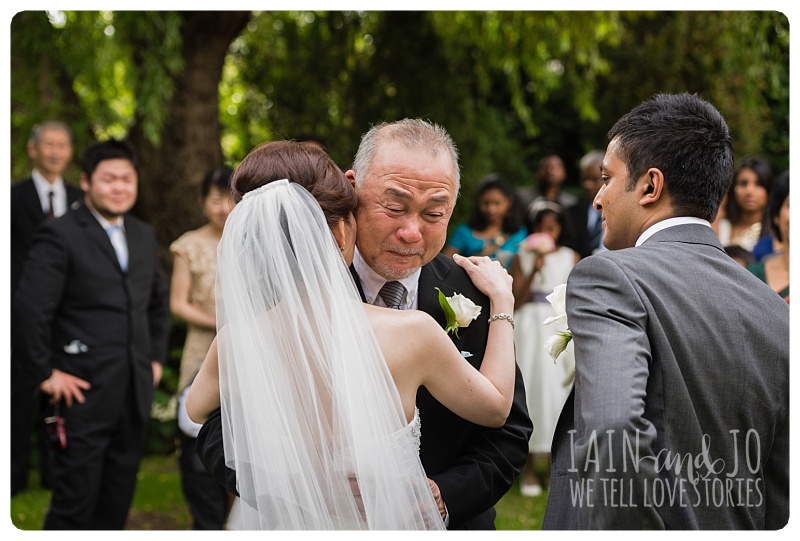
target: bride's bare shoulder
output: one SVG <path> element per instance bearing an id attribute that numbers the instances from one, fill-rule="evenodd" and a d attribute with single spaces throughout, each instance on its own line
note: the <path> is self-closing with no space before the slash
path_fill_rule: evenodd
<path id="1" fill-rule="evenodd" d="M 376 333 L 380 335 L 387 333 L 396 336 L 398 332 L 402 332 L 402 336 L 424 337 L 439 331 L 439 327 L 435 320 L 427 313 L 419 310 L 398 310 L 370 305 L 365 305 L 367 315 Z"/>

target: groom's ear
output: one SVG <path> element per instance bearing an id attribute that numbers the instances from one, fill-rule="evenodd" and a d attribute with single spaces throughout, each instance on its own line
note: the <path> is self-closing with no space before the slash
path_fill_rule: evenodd
<path id="1" fill-rule="evenodd" d="M 356 188 L 356 176 L 355 172 L 351 169 L 345 172 L 346 177 L 350 182 L 354 189 Z"/>
<path id="2" fill-rule="evenodd" d="M 653 204 L 658 202 L 666 192 L 664 182 L 664 176 L 660 169 L 656 168 L 650 168 L 641 178 L 637 189 L 641 190 L 641 196 L 639 202 L 642 206 Z"/>

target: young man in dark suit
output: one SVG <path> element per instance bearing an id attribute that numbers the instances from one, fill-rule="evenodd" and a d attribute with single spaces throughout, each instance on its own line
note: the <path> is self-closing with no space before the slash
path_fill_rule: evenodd
<path id="1" fill-rule="evenodd" d="M 154 389 L 161 376 L 161 364 L 165 358 L 169 316 L 166 286 L 158 266 L 156 237 L 152 228 L 127 213 L 136 201 L 138 182 L 135 153 L 127 144 L 112 140 L 92 145 L 83 156 L 81 183 L 85 203 L 76 210 L 46 223 L 37 231 L 19 283 L 14 312 L 21 330 L 14 344 L 23 370 L 49 397 L 64 423 L 66 441 L 55 449 L 53 457 L 54 488 L 51 503 L 44 522 L 44 529 L 123 529 L 133 496 Z"/>
<path id="2" fill-rule="evenodd" d="M 72 160 L 73 152 L 72 132 L 66 124 L 54 120 L 35 125 L 27 143 L 27 153 L 35 165 L 30 177 L 15 184 L 11 189 L 10 209 L 11 213 L 11 295 L 12 299 L 21 275 L 24 261 L 29 249 L 33 232 L 43 221 L 61 216 L 78 203 L 82 195 L 81 190 L 66 183 L 62 175 Z M 38 404 L 40 397 L 37 388 L 15 369 L 17 363 L 12 362 L 10 407 L 11 453 L 11 470 L 10 483 L 12 496 L 27 488 L 31 454 L 32 428 L 37 427 L 42 433 L 39 440 L 44 441 L 43 415 L 32 421 L 33 413 L 39 411 Z M 39 460 L 42 486 L 49 488 L 51 483 L 46 446 L 41 444 Z M 16 327 L 12 318 L 12 337 L 16 332 Z"/>
<path id="3" fill-rule="evenodd" d="M 452 338 L 469 362 L 478 368 L 482 361 L 490 325 L 509 325 L 503 314 L 490 323 L 489 300 L 474 287 L 466 272 L 452 260 L 439 253 L 445 243 L 447 226 L 458 194 L 459 174 L 456 149 L 448 134 L 441 128 L 422 120 L 406 120 L 374 127 L 363 138 L 353 166 L 346 174 L 356 187 L 359 196 L 357 252 L 351 269 L 364 302 L 402 309 L 419 309 L 427 312 L 445 328 L 445 315 L 438 301 L 438 287 L 447 297 L 459 292 L 482 307 L 481 316 Z M 506 424 L 497 430 L 480 427 L 455 416 L 421 387 L 417 397 L 422 429 L 420 456 L 442 516 L 449 529 L 493 529 L 495 513 L 493 507 L 509 489 L 525 463 L 532 426 L 528 413 L 522 379 L 517 368 L 514 402 Z M 225 468 L 221 436 L 221 420 L 218 409 L 208 419 L 198 435 L 198 453 L 207 469 L 231 491 L 235 493 L 235 471 Z M 384 300 L 381 291 L 388 282 L 399 282 L 403 288 L 396 302 Z"/>

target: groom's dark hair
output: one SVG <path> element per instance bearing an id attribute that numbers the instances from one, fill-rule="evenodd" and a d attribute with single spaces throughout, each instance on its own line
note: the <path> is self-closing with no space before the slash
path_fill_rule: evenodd
<path id="1" fill-rule="evenodd" d="M 617 139 L 619 158 L 626 163 L 629 180 L 628 189 L 632 189 L 636 181 L 651 167 L 660 169 L 675 212 L 680 215 L 697 217 L 711 221 L 715 218 L 721 202 L 732 180 L 733 162 L 733 150 L 729 129 L 722 116 L 716 108 L 695 94 L 658 94 L 636 107 L 617 121 L 608 133 L 609 140 Z"/>

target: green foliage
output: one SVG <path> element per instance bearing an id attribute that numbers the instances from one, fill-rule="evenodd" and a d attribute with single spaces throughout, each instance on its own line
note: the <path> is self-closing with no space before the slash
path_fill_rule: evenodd
<path id="1" fill-rule="evenodd" d="M 161 130 L 167 120 L 168 112 L 165 107 L 175 90 L 175 79 L 184 67 L 182 52 L 183 41 L 180 34 L 182 21 L 181 16 L 173 12 L 137 12 L 123 11 L 114 13 L 106 29 L 113 28 L 120 44 L 124 59 L 128 62 L 126 71 L 128 87 L 132 89 L 136 101 L 135 114 L 140 119 L 141 127 L 147 139 L 157 145 L 160 139 Z"/>
<path id="2" fill-rule="evenodd" d="M 447 127 L 460 151 L 463 203 L 457 206 L 452 222 L 462 221 L 471 210 L 474 186 L 486 173 L 501 172 L 517 186 L 531 184 L 538 159 L 546 153 L 560 153 L 568 170 L 567 188 L 577 188 L 577 161 L 587 150 L 605 148 L 607 130 L 622 114 L 657 92 L 697 92 L 719 107 L 731 127 L 736 155 L 763 154 L 780 170 L 788 167 L 789 71 L 789 25 L 786 16 L 776 11 L 660 11 L 656 12 L 566 11 L 255 11 L 247 27 L 232 43 L 219 86 L 220 139 L 227 164 L 236 165 L 257 143 L 315 133 L 341 168 L 349 168 L 362 133 L 377 122 L 420 116 Z M 177 12 L 65 12 L 61 21 L 42 12 L 20 12 L 11 24 L 11 90 L 12 172 L 19 178 L 30 170 L 23 143 L 33 124 L 47 118 L 61 118 L 75 128 L 77 152 L 94 138 L 124 137 L 134 126 L 156 145 L 171 120 L 165 105 L 187 70 L 204 68 L 184 65 L 183 40 L 189 15 Z M 175 201 L 176 214 L 189 214 L 191 202 Z M 191 182 L 179 176 L 175 182 Z"/>
<path id="3" fill-rule="evenodd" d="M 474 70 L 475 89 L 480 97 L 487 98 L 500 87 L 505 89 L 510 104 L 529 137 L 535 137 L 541 133 L 541 127 L 531 104 L 546 102 L 553 92 L 566 83 L 574 87 L 574 107 L 581 119 L 595 121 L 599 117 L 593 102 L 596 74 L 609 71 L 608 63 L 600 53 L 600 45 L 618 43 L 618 15 L 612 12 L 436 12 L 431 15 L 437 23 L 437 29 L 450 50 L 449 57 L 460 60 L 466 70 Z"/>
<path id="4" fill-rule="evenodd" d="M 141 463 L 134 500 L 129 515 L 126 530 L 188 530 L 192 524 L 188 508 L 183 497 L 178 470 L 177 458 L 173 455 L 169 457 L 155 455 L 144 457 Z M 32 472 L 30 488 L 11 498 L 10 507 L 11 522 L 17 529 L 25 531 L 41 530 L 51 495 L 51 491 L 38 488 L 39 482 L 37 472 Z"/>
<path id="5" fill-rule="evenodd" d="M 520 494 L 519 481 L 517 481 L 495 507 L 497 514 L 495 521 L 496 530 L 541 530 L 548 497 L 547 490 L 537 497 L 525 497 Z"/>
<path id="6" fill-rule="evenodd" d="M 695 92 L 709 100 L 721 111 L 731 129 L 736 155 L 761 154 L 777 164 L 788 163 L 788 116 L 784 107 L 788 107 L 788 58 L 789 44 L 788 21 L 781 13 L 773 11 L 742 11 L 702 12 L 621 13 L 624 30 L 620 47 L 604 47 L 603 53 L 611 64 L 618 67 L 602 79 L 601 84 L 611 91 L 598 94 L 598 108 L 604 112 L 597 127 L 599 131 L 607 130 L 619 116 L 636 104 L 658 92 Z"/>
<path id="7" fill-rule="evenodd" d="M 58 30 L 57 44 L 65 56 L 65 66 L 73 79 L 73 86 L 85 111 L 91 112 L 93 135 L 100 140 L 110 137 L 123 138 L 133 123 L 136 99 L 133 67 L 129 57 L 125 55 L 126 44 L 117 36 L 113 12 L 65 12 L 66 20 L 64 26 Z"/>
<path id="8" fill-rule="evenodd" d="M 11 511 L 10 515 L 12 524 L 18 529 L 23 530 L 41 530 L 49 501 L 51 492 L 39 487 L 39 473 L 32 470 L 29 488 L 19 493 L 11 498 Z"/>

